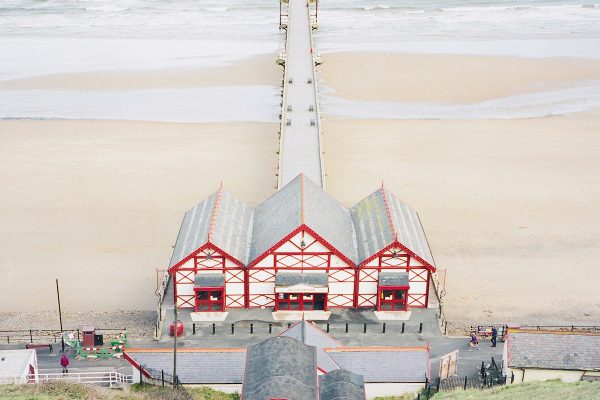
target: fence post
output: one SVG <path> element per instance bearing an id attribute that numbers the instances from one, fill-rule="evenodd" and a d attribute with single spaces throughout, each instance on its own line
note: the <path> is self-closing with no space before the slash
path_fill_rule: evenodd
<path id="1" fill-rule="evenodd" d="M 480 373 L 482 378 L 486 377 L 485 376 L 485 368 L 483 360 L 481 363 Z"/>
<path id="2" fill-rule="evenodd" d="M 345 325 L 345 333 L 348 333 L 348 328 L 349 324 L 347 322 Z"/>
<path id="3" fill-rule="evenodd" d="M 401 333 L 404 333 L 405 331 L 405 322 L 402 322 L 402 326 Z"/>
<path id="4" fill-rule="evenodd" d="M 422 333 L 423 327 L 423 323 L 421 322 L 419 326 L 419 333 Z"/>
<path id="5" fill-rule="evenodd" d="M 232 323 L 231 326 L 231 334 L 234 334 L 234 323 Z"/>
<path id="6" fill-rule="evenodd" d="M 80 331 L 78 327 L 77 332 L 77 340 L 79 343 L 80 339 Z M 156 336 L 158 336 L 157 333 Z M 157 330 L 157 327 L 156 328 Z"/>
<path id="7" fill-rule="evenodd" d="M 251 323 L 250 326 L 250 334 L 253 334 L 253 323 Z"/>
<path id="8" fill-rule="evenodd" d="M 162 386 L 164 389 L 165 384 L 164 377 L 164 370 L 161 370 L 161 378 Z"/>
<path id="9" fill-rule="evenodd" d="M 441 379 L 442 378 L 438 377 L 436 387 L 436 391 L 438 392 L 440 391 Z"/>
<path id="10" fill-rule="evenodd" d="M 467 386 L 467 381 L 468 377 L 466 376 L 465 375 L 463 390 L 466 390 Z"/>
<path id="11" fill-rule="evenodd" d="M 448 335 L 447 334 L 447 326 L 448 322 L 446 320 L 444 323 L 444 336 Z"/>
<path id="12" fill-rule="evenodd" d="M 196 326 L 194 322 L 193 324 L 193 333 L 195 336 L 196 332 Z"/>
<path id="13" fill-rule="evenodd" d="M 507 375 L 504 375 L 504 385 L 508 384 L 507 383 Z"/>
<path id="14" fill-rule="evenodd" d="M 215 335 L 216 331 L 216 325 L 214 322 L 212 325 L 212 334 Z"/>
<path id="15" fill-rule="evenodd" d="M 11 336 L 7 335 L 7 344 L 10 344 L 10 337 Z"/>
<path id="16" fill-rule="evenodd" d="M 366 333 L 367 331 L 367 323 L 365 323 L 364 322 L 363 333 Z"/>
<path id="17" fill-rule="evenodd" d="M 386 323 L 383 323 L 382 328 L 382 333 L 385 334 L 386 332 Z"/>
<path id="18" fill-rule="evenodd" d="M 269 323 L 269 334 L 273 333 L 272 332 L 272 323 Z"/>
<path id="19" fill-rule="evenodd" d="M 29 331 L 30 341 L 30 343 L 33 343 L 32 332 L 31 328 Z"/>
<path id="20" fill-rule="evenodd" d="M 328 322 L 326 325 L 326 332 L 329 333 L 330 331 L 330 325 Z"/>

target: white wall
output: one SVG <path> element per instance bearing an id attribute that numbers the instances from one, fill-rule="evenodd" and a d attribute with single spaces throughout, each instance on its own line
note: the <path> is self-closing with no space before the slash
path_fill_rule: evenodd
<path id="1" fill-rule="evenodd" d="M 367 400 L 382 396 L 399 396 L 406 393 L 415 393 L 422 389 L 425 386 L 424 383 L 365 383 L 365 388 L 366 396 Z"/>

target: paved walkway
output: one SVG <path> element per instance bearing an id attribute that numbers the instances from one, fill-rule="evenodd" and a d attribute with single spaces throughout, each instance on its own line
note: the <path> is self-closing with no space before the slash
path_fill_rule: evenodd
<path id="1" fill-rule="evenodd" d="M 287 58 L 285 62 L 284 83 L 284 92 L 282 104 L 282 120 L 279 183 L 278 188 L 282 187 L 302 172 L 316 183 L 323 187 L 322 155 L 320 131 L 320 119 L 318 111 L 316 78 L 314 66 L 312 37 L 309 8 L 305 0 L 289 0 L 289 14 L 286 38 L 286 48 Z"/>

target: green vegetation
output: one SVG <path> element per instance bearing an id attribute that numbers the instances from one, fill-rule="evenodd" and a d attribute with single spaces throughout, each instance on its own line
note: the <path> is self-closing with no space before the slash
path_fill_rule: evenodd
<path id="1" fill-rule="evenodd" d="M 127 393 L 121 390 L 100 388 L 94 386 L 55 381 L 37 385 L 0 385 L 0 399 L 13 400 L 134 400 L 239 400 L 239 393 L 230 394 L 204 387 L 177 389 L 165 388 L 149 385 L 142 385 L 136 384 L 131 387 L 131 391 Z"/>
<path id="2" fill-rule="evenodd" d="M 448 392 L 441 392 L 432 397 L 431 400 L 600 400 L 600 382 L 587 382 L 565 383 L 557 381 L 548 381 L 502 386 L 486 390 L 459 390 Z"/>

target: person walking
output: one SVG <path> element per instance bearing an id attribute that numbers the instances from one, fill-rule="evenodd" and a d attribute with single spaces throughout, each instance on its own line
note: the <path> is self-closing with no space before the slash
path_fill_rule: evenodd
<path id="1" fill-rule="evenodd" d="M 495 326 L 492 326 L 492 330 L 491 339 L 492 346 L 490 347 L 496 347 L 497 341 L 497 330 Z"/>
<path id="2" fill-rule="evenodd" d="M 63 354 L 60 360 L 60 364 L 62 367 L 63 373 L 68 373 L 69 359 L 67 355 L 65 354 Z"/>
<path id="3" fill-rule="evenodd" d="M 474 333 L 476 332 L 471 332 L 470 336 L 469 347 L 469 351 L 472 351 L 473 348 L 476 348 L 477 350 L 481 350 L 480 349 L 478 345 L 478 339 L 476 334 Z"/>

